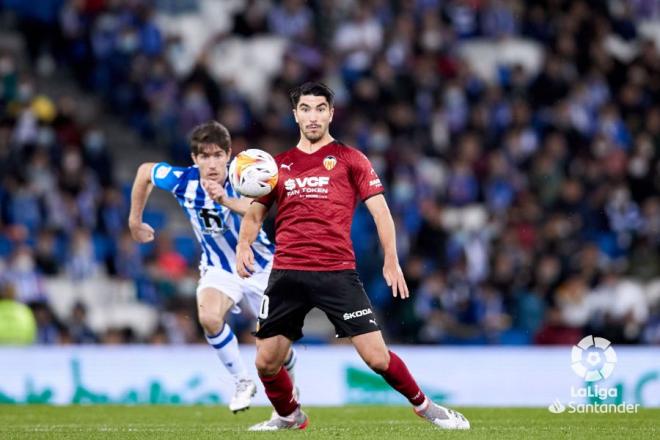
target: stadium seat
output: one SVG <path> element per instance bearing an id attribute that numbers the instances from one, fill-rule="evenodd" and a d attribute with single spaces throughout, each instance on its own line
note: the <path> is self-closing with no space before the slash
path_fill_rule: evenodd
<path id="1" fill-rule="evenodd" d="M 130 328 L 139 339 L 145 339 L 154 331 L 158 323 L 158 312 L 153 308 L 143 304 L 135 303 L 124 303 L 122 304 L 117 304 L 107 307 L 93 307 L 89 309 L 89 323 L 91 328 L 96 332 L 101 334 L 110 329 Z"/>

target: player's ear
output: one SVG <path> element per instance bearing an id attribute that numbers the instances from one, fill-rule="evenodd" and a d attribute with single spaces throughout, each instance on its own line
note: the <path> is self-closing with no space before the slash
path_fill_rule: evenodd
<path id="1" fill-rule="evenodd" d="M 199 164 L 197 164 L 196 155 L 193 153 L 191 153 L 191 157 L 194 164 L 197 165 Z"/>
<path id="2" fill-rule="evenodd" d="M 292 110 L 294 117 L 296 123 L 299 123 L 297 116 L 297 112 L 296 109 L 292 109 Z"/>
<path id="3" fill-rule="evenodd" d="M 330 107 L 330 115 L 329 122 L 332 122 L 334 113 L 334 107 Z"/>

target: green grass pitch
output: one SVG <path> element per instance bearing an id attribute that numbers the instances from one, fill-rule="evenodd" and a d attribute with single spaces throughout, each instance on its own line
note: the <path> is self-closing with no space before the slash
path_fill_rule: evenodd
<path id="1" fill-rule="evenodd" d="M 226 407 L 192 406 L 70 406 L 60 407 L 29 405 L 24 406 L 2 405 L 0 409 L 0 439 L 211 439 L 215 440 L 226 439 L 372 439 L 383 440 L 445 438 L 480 439 L 556 439 L 560 438 L 591 439 L 647 439 L 660 438 L 660 409 L 645 409 L 636 414 L 553 414 L 543 408 L 528 409 L 512 408 L 459 408 L 472 422 L 472 430 L 464 432 L 441 431 L 414 415 L 410 408 L 383 406 L 306 407 L 311 422 L 306 431 L 267 432 L 249 433 L 247 427 L 270 417 L 270 409 L 261 406 L 234 416 Z"/>

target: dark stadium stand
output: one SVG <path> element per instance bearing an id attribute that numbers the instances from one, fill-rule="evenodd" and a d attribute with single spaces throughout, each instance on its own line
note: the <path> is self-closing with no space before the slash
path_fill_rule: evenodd
<path id="1" fill-rule="evenodd" d="M 190 157 L 185 135 L 194 125 L 216 117 L 232 132 L 235 153 L 252 145 L 276 153 L 291 147 L 298 134 L 286 92 L 309 78 L 324 80 L 337 94 L 333 136 L 365 152 L 382 178 L 396 223 L 400 257 L 413 297 L 405 303 L 393 299 L 381 276 L 377 236 L 372 220 L 362 206 L 356 213 L 353 234 L 359 271 L 391 342 L 447 344 L 571 344 L 583 335 L 597 332 L 615 343 L 660 344 L 660 27 L 659 2 L 429 0 L 348 2 L 283 0 L 267 2 L 54 0 L 29 2 L 5 0 L 0 2 L 0 295 L 32 305 L 38 324 L 38 343 L 188 343 L 204 341 L 193 316 L 198 249 L 174 203 L 156 202 L 144 218 L 159 232 L 153 245 L 137 246 L 126 233 L 129 181 L 140 158 L 186 164 Z M 332 329 L 312 318 L 307 343 L 332 341 Z M 42 86 L 60 77 L 73 86 L 75 96 Z M 246 342 L 253 323 L 244 315 L 233 322 Z M 82 101 L 95 103 L 98 118 L 90 119 Z M 122 131 L 134 133 L 125 143 Z"/>

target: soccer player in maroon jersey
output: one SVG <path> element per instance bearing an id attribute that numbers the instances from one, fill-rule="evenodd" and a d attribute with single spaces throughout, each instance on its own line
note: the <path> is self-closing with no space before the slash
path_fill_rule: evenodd
<path id="1" fill-rule="evenodd" d="M 236 262 L 239 276 L 248 277 L 254 270 L 254 257 L 250 246 L 254 241 L 270 207 L 277 201 L 276 230 L 276 250 L 273 269 L 261 304 L 257 330 L 257 349 L 256 366 L 267 395 L 279 416 L 253 426 L 249 430 L 262 431 L 289 429 L 304 429 L 308 423 L 308 418 L 293 395 L 293 387 L 287 371 L 282 366 L 292 342 L 301 338 L 304 318 L 314 306 L 324 311 L 335 327 L 337 337 L 348 337 L 366 364 L 409 400 L 417 414 L 439 427 L 447 429 L 467 429 L 471 426 L 462 414 L 435 404 L 421 391 L 402 360 L 386 346 L 369 300 L 356 271 L 355 259 L 350 234 L 353 213 L 358 202 L 363 200 L 374 219 L 384 254 L 383 275 L 394 297 L 408 298 L 409 292 L 397 258 L 394 223 L 383 195 L 384 189 L 369 161 L 361 152 L 334 139 L 328 132 L 333 115 L 333 92 L 322 83 L 306 83 L 290 92 L 294 117 L 300 128 L 300 140 L 295 147 L 275 157 L 280 171 L 277 186 L 272 192 L 252 203 L 242 221 L 237 248 Z"/>

